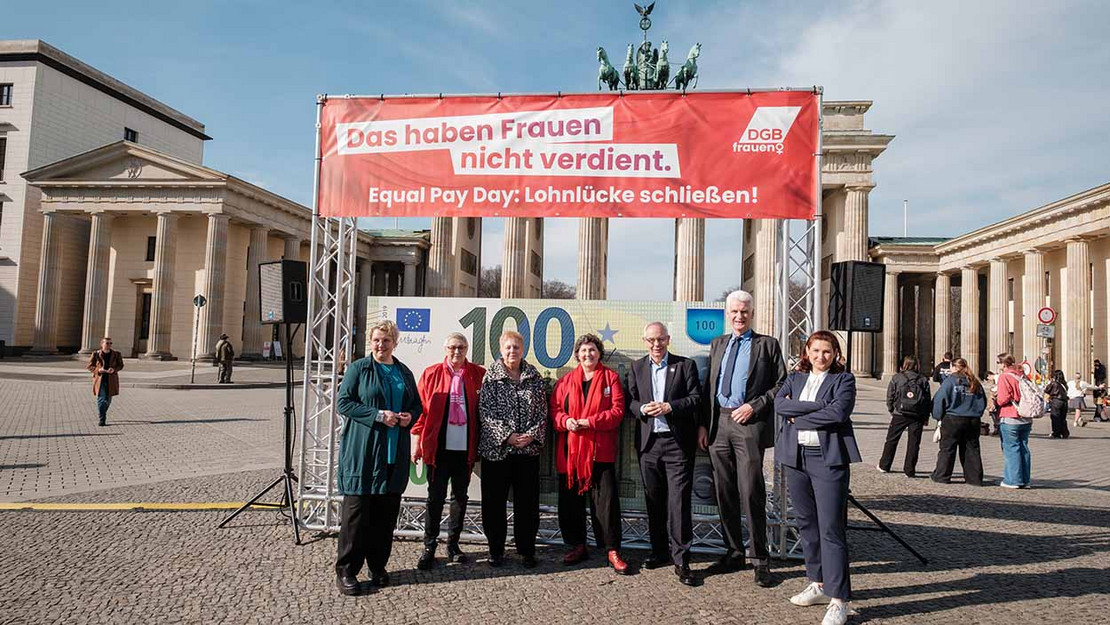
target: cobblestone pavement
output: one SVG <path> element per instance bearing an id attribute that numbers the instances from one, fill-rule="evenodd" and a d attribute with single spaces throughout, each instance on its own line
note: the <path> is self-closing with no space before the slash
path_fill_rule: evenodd
<path id="1" fill-rule="evenodd" d="M 667 568 L 619 578 L 603 568 L 597 554 L 582 567 L 561 566 L 562 547 L 543 547 L 539 568 L 525 571 L 516 560 L 498 571 L 485 566 L 483 545 L 466 547 L 479 561 L 415 571 L 420 548 L 416 542 L 397 540 L 390 566 L 394 585 L 360 597 L 340 597 L 333 586 L 334 537 L 307 536 L 307 545 L 295 546 L 287 520 L 272 511 L 249 511 L 224 530 L 215 527 L 226 512 L 0 511 L 6 539 L 0 542 L 0 622 L 25 623 L 293 623 L 360 619 L 380 623 L 449 622 L 640 623 L 820 623 L 821 608 L 795 608 L 786 599 L 805 584 L 801 563 L 774 563 L 780 585 L 766 590 L 755 587 L 748 572 L 710 576 L 700 588 L 681 587 Z M 1033 442 L 1035 488 L 1021 491 L 940 484 L 874 470 L 886 422 L 879 385 L 863 384 L 855 418 L 866 463 L 853 466 L 853 493 L 931 560 L 923 567 L 883 533 L 850 531 L 856 623 L 1110 623 L 1110 537 L 1109 426 L 1097 423 L 1074 431 L 1072 440 L 1046 439 L 1047 423 L 1038 422 Z M 96 429 L 88 389 L 4 379 L 0 384 L 0 491 L 9 499 L 62 502 L 237 501 L 254 492 L 277 474 L 281 394 L 280 390 L 162 391 L 135 388 L 112 407 L 116 425 Z M 1002 465 L 996 439 L 983 440 L 987 475 L 997 481 Z M 935 446 L 925 441 L 918 473 L 923 476 L 935 462 Z M 693 568 L 703 572 L 710 558 L 698 557 Z M 867 524 L 854 510 L 853 523 Z"/>

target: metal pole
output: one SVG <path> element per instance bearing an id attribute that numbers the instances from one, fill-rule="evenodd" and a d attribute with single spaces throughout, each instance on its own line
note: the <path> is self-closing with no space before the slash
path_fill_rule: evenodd
<path id="1" fill-rule="evenodd" d="M 904 225 L 903 237 L 908 237 L 908 199 L 904 199 L 903 205 L 903 209 Z"/>
<path id="2" fill-rule="evenodd" d="M 197 306 L 194 306 L 196 312 L 192 351 L 192 359 L 190 380 L 190 384 L 195 383 L 195 374 L 196 360 L 197 344 L 199 329 L 199 320 L 201 307 Z"/>
<path id="3" fill-rule="evenodd" d="M 823 144 L 823 87 L 817 87 L 819 116 L 817 149 L 815 154 L 816 164 L 816 172 L 815 179 L 817 205 L 814 228 L 813 260 L 814 264 L 812 273 L 814 277 L 813 292 L 814 307 L 811 331 L 824 328 L 824 309 L 822 301 L 823 281 L 823 248 L 822 244 L 823 234 L 823 191 L 822 178 Z"/>

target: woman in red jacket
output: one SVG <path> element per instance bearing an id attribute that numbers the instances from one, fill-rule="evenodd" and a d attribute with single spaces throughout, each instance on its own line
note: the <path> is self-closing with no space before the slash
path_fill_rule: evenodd
<path id="1" fill-rule="evenodd" d="M 463 562 L 467 559 L 458 545 L 468 500 L 467 492 L 472 469 L 476 460 L 479 434 L 478 417 L 478 394 L 486 369 L 467 360 L 468 341 L 462 333 L 449 333 L 445 343 L 446 357 L 444 362 L 428 367 L 421 376 L 418 386 L 423 413 L 411 429 L 413 462 L 423 460 L 429 474 L 425 521 L 424 552 L 418 562 L 418 569 L 427 570 L 434 564 L 442 513 L 449 480 L 452 488 L 452 500 L 448 522 L 447 556 L 451 562 Z"/>
<path id="2" fill-rule="evenodd" d="M 601 364 L 605 349 L 600 338 L 590 333 L 577 339 L 574 350 L 579 362 L 577 368 L 563 376 L 556 386 L 551 399 L 551 410 L 556 436 L 555 456 L 559 487 L 558 515 L 563 540 L 572 549 L 564 558 L 564 564 L 571 565 L 580 562 L 588 556 L 586 545 L 586 499 L 588 495 L 594 534 L 598 547 L 607 553 L 609 562 L 618 574 L 629 574 L 629 567 L 620 556 L 621 518 L 616 470 L 616 459 L 619 442 L 619 427 L 625 411 L 624 393 L 617 373 Z"/>

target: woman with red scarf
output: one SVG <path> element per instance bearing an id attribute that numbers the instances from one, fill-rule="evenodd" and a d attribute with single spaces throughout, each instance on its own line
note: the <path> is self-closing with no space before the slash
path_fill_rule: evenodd
<path id="1" fill-rule="evenodd" d="M 412 428 L 412 461 L 423 460 L 429 476 L 425 520 L 424 551 L 416 566 L 423 571 L 434 565 L 442 514 L 449 480 L 453 491 L 447 528 L 447 557 L 452 562 L 466 562 L 466 557 L 459 545 L 468 499 L 467 493 L 472 469 L 477 459 L 478 426 L 478 394 L 485 372 L 484 368 L 467 360 L 468 341 L 462 333 L 454 332 L 448 335 L 444 345 L 446 353 L 444 362 L 430 366 L 423 373 L 418 385 L 423 412 Z"/>
<path id="2" fill-rule="evenodd" d="M 621 518 L 615 462 L 619 443 L 619 427 L 625 411 L 624 393 L 617 373 L 601 364 L 605 349 L 600 338 L 590 333 L 577 339 L 574 350 L 580 365 L 561 379 L 552 394 L 551 409 L 557 439 L 555 453 L 559 487 L 558 514 L 560 527 L 564 541 L 571 549 L 562 561 L 569 566 L 588 558 L 586 543 L 586 499 L 589 498 L 594 534 L 598 547 L 608 553 L 608 561 L 617 574 L 628 574 L 630 569 L 620 556 L 621 536 Z"/>

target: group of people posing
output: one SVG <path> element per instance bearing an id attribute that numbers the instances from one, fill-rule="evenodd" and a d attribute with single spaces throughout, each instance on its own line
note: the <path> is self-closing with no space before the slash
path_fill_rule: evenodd
<path id="1" fill-rule="evenodd" d="M 669 352 L 670 335 L 662 322 L 649 323 L 642 334 L 647 355 L 633 363 L 626 380 L 606 366 L 603 340 L 589 333 L 578 338 L 572 350 L 578 365 L 559 380 L 550 394 L 537 368 L 523 359 L 524 337 L 510 330 L 499 337 L 500 357 L 487 369 L 467 360 L 468 340 L 460 332 L 447 335 L 445 360 L 416 376 L 393 353 L 400 334 L 393 321 L 381 321 L 368 328 L 371 355 L 348 365 L 338 396 L 338 409 L 345 417 L 340 448 L 338 490 L 344 495 L 336 564 L 337 586 L 342 594 L 360 594 L 359 573 L 365 563 L 375 586 L 389 585 L 388 563 L 402 495 L 408 483 L 409 460 L 424 462 L 428 476 L 424 546 L 417 568 L 425 570 L 435 566 L 442 512 L 451 488 L 445 557 L 455 563 L 468 559 L 460 545 L 471 473 L 480 461 L 482 528 L 488 542 L 488 566 L 499 567 L 506 561 L 507 505 L 511 492 L 514 548 L 525 568 L 537 566 L 536 539 L 539 527 L 540 455 L 545 445 L 554 444 L 558 486 L 558 522 L 568 550 L 562 561 L 569 566 L 589 558 L 586 523 L 590 521 L 598 549 L 616 575 L 634 572 L 621 553 L 621 515 L 616 466 L 622 420 L 637 419 L 636 446 L 645 493 L 651 548 L 642 568 L 672 566 L 678 582 L 695 587 L 700 581 L 689 565 L 693 528 L 691 498 L 696 450 L 707 450 L 712 463 L 718 508 L 727 550 L 710 568 L 722 574 L 751 567 L 756 585 L 772 587 L 766 527 L 765 450 L 775 446 L 775 461 L 783 464 L 795 508 L 809 583 L 789 601 L 801 607 L 828 603 L 823 624 L 838 625 L 847 622 L 851 592 L 845 527 L 850 463 L 861 461 L 850 418 L 856 400 L 855 378 L 844 369 L 837 337 L 823 330 L 810 335 L 795 371 L 788 375 L 778 340 L 752 331 L 754 303 L 749 293 L 736 290 L 725 300 L 730 333 L 712 340 L 708 375 L 702 380 L 693 360 Z M 750 533 L 750 546 L 745 550 L 741 515 Z M 777 438 L 775 413 L 781 417 Z"/>
<path id="2" fill-rule="evenodd" d="M 1001 486 L 1007 488 L 1028 488 L 1031 480 L 1031 458 L 1029 439 L 1034 419 L 1046 414 L 1051 416 L 1052 438 L 1068 438 L 1067 410 L 1075 409 L 1074 425 L 1083 426 L 1084 393 L 1094 390 L 1097 402 L 1100 391 L 1105 389 L 1105 368 L 1095 360 L 1096 385 L 1084 383 L 1078 373 L 1071 382 L 1065 381 L 1063 372 L 1056 369 L 1050 382 L 1042 389 L 1031 383 L 1021 365 L 1010 353 L 997 354 L 996 361 L 999 373 L 987 372 L 985 384 L 969 369 L 967 361 L 947 353 L 934 373 L 934 381 L 941 383 L 934 396 L 928 379 L 920 373 L 917 357 L 905 356 L 900 371 L 892 378 L 887 391 L 887 407 L 892 416 L 878 470 L 884 473 L 890 472 L 902 432 L 909 434 L 903 470 L 908 477 L 915 477 L 922 432 L 930 416 L 938 421 L 936 441 L 939 445 L 936 466 L 930 478 L 938 483 L 950 483 L 957 456 L 961 463 L 966 484 L 984 486 L 980 441 L 981 435 L 998 434 L 1000 439 L 1004 465 Z M 1033 405 L 1025 410 L 1021 408 L 1024 394 L 1033 397 Z M 1094 419 L 1102 420 L 1100 409 Z M 1098 384 L 1101 369 L 1102 382 Z"/>

